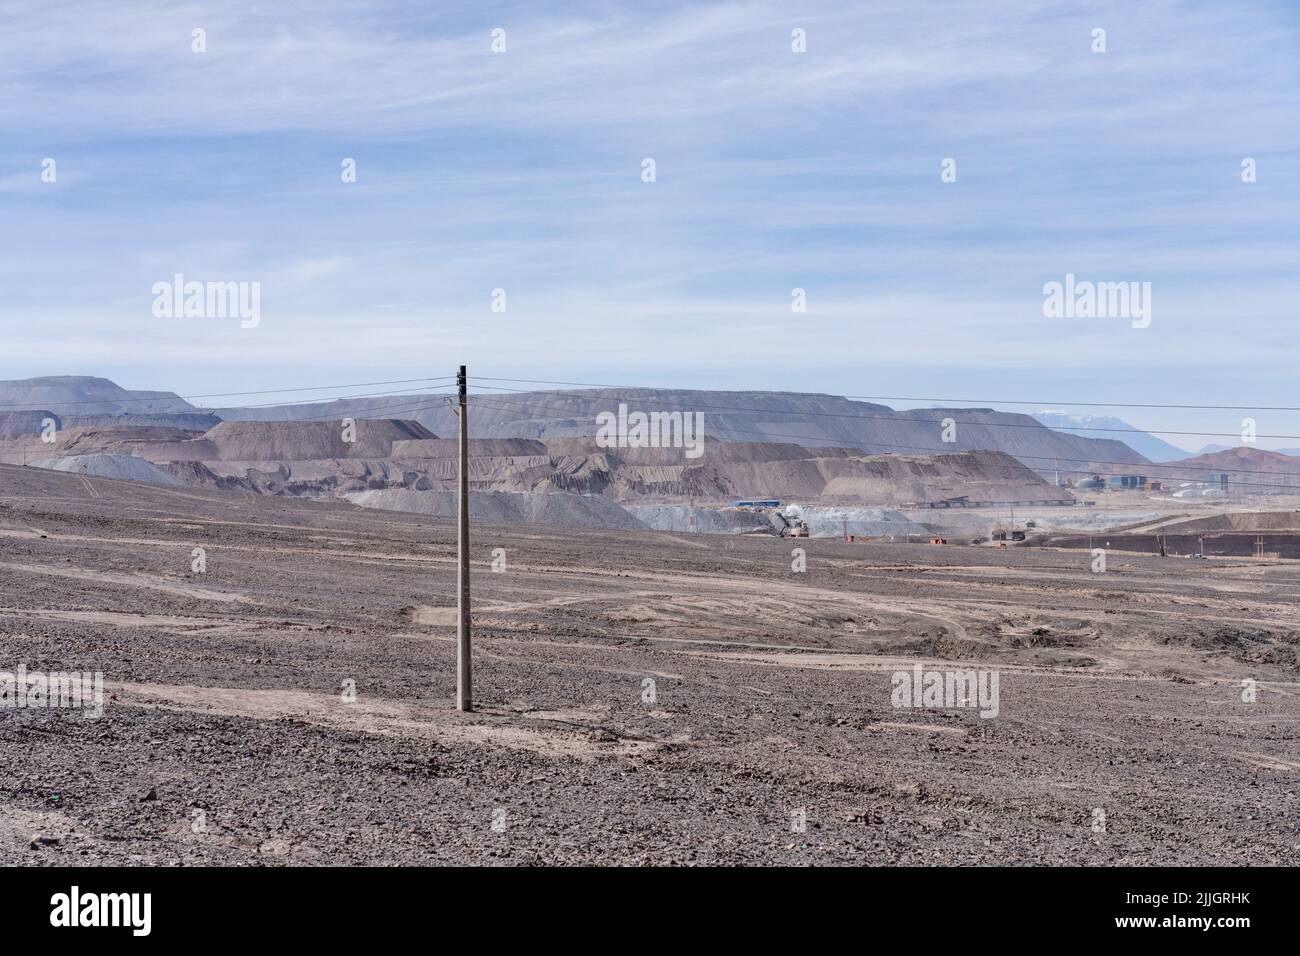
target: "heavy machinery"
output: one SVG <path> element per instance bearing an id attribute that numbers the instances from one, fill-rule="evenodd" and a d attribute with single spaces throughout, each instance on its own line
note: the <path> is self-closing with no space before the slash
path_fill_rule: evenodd
<path id="1" fill-rule="evenodd" d="M 809 537 L 809 529 L 805 520 L 792 515 L 787 515 L 778 510 L 770 513 L 769 520 L 779 537 Z"/>
<path id="2" fill-rule="evenodd" d="M 797 516 L 784 514 L 780 509 L 780 499 L 747 499 L 734 501 L 733 507 L 740 510 L 766 513 L 768 522 L 778 537 L 810 537 L 807 522 Z"/>

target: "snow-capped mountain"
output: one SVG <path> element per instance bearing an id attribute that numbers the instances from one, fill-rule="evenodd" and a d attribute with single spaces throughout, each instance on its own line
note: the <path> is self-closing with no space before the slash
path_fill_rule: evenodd
<path id="1" fill-rule="evenodd" d="M 1192 453 L 1135 428 L 1130 424 L 1112 416 L 1077 415 L 1058 410 L 1044 410 L 1033 414 L 1033 418 L 1048 427 L 1084 437 L 1115 439 L 1121 441 L 1137 452 L 1153 462 L 1180 460 L 1190 457 Z"/>

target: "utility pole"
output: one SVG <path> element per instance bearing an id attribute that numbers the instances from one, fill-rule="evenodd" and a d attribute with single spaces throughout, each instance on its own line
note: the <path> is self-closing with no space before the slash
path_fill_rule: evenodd
<path id="1" fill-rule="evenodd" d="M 468 453 L 467 420 L 467 379 L 465 366 L 460 366 L 458 376 L 459 460 L 458 527 L 458 615 L 457 638 L 457 710 L 472 711 L 472 677 L 470 615 L 469 536 Z"/>

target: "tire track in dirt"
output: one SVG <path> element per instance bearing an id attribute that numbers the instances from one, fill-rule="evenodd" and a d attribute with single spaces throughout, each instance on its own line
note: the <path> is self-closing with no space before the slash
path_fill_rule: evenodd
<path id="1" fill-rule="evenodd" d="M 47 566 L 0 562 L 0 568 L 37 575 L 51 576 L 100 584 L 108 584 L 129 588 L 142 588 L 187 598 L 227 603 L 257 604 L 244 594 L 221 592 L 164 580 L 145 574 L 108 572 L 85 569 Z"/>
<path id="2" fill-rule="evenodd" d="M 554 758 L 575 757 L 589 762 L 601 754 L 628 758 L 644 756 L 673 741 L 640 739 L 611 735 L 597 710 L 567 709 L 559 716 L 542 712 L 522 713 L 487 707 L 465 715 L 446 706 L 423 705 L 363 696 L 347 703 L 338 695 L 306 690 L 279 690 L 130 683 L 105 683 L 105 692 L 111 695 L 113 707 L 147 707 L 268 720 L 295 719 L 333 730 L 431 740 L 444 745 L 463 744 L 524 750 Z M 603 740 L 601 731 L 617 739 Z"/>

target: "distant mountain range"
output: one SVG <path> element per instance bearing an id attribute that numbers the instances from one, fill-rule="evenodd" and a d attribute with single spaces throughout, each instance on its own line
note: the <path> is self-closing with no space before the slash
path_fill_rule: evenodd
<path id="1" fill-rule="evenodd" d="M 1110 416 L 1077 415 L 1055 410 L 1046 410 L 1035 413 L 1032 417 L 1048 427 L 1067 431 L 1073 434 L 1090 437 L 1118 439 L 1151 461 L 1173 461 L 1191 457 L 1192 453 L 1138 429 L 1123 420 Z"/>

